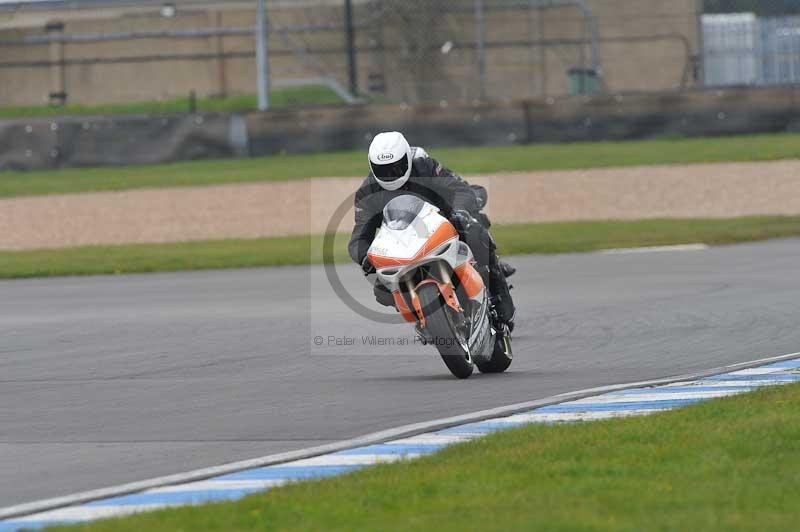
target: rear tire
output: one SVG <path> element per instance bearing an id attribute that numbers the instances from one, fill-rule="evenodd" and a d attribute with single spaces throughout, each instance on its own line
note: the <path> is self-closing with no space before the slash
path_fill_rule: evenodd
<path id="1" fill-rule="evenodd" d="M 511 340 L 510 335 L 504 334 L 498 331 L 495 335 L 495 340 L 493 352 L 491 360 L 487 363 L 483 364 L 476 362 L 480 372 L 485 373 L 502 373 L 509 367 L 513 359 L 513 354 L 511 346 Z"/>
<path id="2" fill-rule="evenodd" d="M 445 364 L 454 376 L 460 379 L 466 379 L 473 373 L 474 365 L 468 350 L 465 346 L 466 340 L 460 338 L 452 322 L 447 313 L 453 311 L 443 301 L 437 286 L 432 284 L 428 284 L 421 287 L 418 292 L 421 306 L 426 313 L 426 328 Z"/>

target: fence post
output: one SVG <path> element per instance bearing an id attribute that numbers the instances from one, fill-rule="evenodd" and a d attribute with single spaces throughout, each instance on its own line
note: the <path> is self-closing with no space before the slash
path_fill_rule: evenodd
<path id="1" fill-rule="evenodd" d="M 704 0 L 696 0 L 696 14 L 697 48 L 695 58 L 695 79 L 698 84 L 705 87 L 705 40 L 702 21 L 704 12 Z"/>
<path id="2" fill-rule="evenodd" d="M 476 30 L 476 47 L 480 94 L 480 100 L 487 100 L 486 81 L 486 69 L 485 46 L 485 8 L 483 0 L 474 0 L 475 32 Z"/>
<path id="3" fill-rule="evenodd" d="M 63 42 L 56 40 L 52 40 L 49 45 L 50 71 L 50 82 L 49 103 L 64 106 L 67 102 L 66 74 L 65 55 L 65 47 Z M 65 26 L 63 22 L 59 21 L 48 22 L 45 26 L 45 31 L 47 34 L 56 33 L 62 37 Z"/>
<path id="4" fill-rule="evenodd" d="M 217 76 L 216 75 L 217 87 L 216 93 L 220 96 L 224 98 L 228 96 L 227 70 L 225 57 L 224 40 L 223 35 L 219 34 L 213 37 L 214 52 L 216 56 Z M 214 28 L 218 30 L 223 28 L 223 14 L 221 10 L 210 11 L 210 16 L 213 16 L 213 20 Z"/>
<path id="5" fill-rule="evenodd" d="M 353 20 L 353 11 L 352 0 L 345 0 L 345 16 L 346 38 L 346 44 L 348 56 L 349 90 L 355 98 L 358 94 L 358 78 L 357 61 L 355 43 L 355 32 Z"/>
<path id="6" fill-rule="evenodd" d="M 269 108 L 269 70 L 268 47 L 268 25 L 266 9 L 266 0 L 257 0 L 256 38 L 257 79 L 258 87 L 258 109 L 263 112 Z"/>

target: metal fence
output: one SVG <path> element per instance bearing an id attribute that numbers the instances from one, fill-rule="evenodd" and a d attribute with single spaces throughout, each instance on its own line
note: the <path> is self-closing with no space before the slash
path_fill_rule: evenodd
<path id="1" fill-rule="evenodd" d="M 408 102 L 433 101 L 515 100 L 562 93 L 569 90 L 569 75 L 575 76 L 573 91 L 590 92 L 600 90 L 603 84 L 599 34 L 595 17 L 584 0 L 456 0 L 442 1 L 420 0 L 374 0 L 361 4 L 359 21 L 365 29 L 366 42 L 362 42 L 362 51 L 368 58 L 370 73 L 366 92 Z M 549 76 L 560 76 L 559 83 L 548 80 Z M 553 28 L 554 20 L 560 20 L 560 28 Z"/>
<path id="2" fill-rule="evenodd" d="M 449 104 L 537 99 L 573 94 L 680 91 L 697 85 L 759 85 L 800 81 L 800 18 L 800 0 L 486 0 L 267 0 L 269 80 L 273 89 L 303 85 L 327 85 L 347 101 Z M 188 95 L 225 97 L 256 93 L 256 1 L 46 0 L 25 2 L 0 2 L 0 106 L 72 103 L 89 104 L 169 99 Z"/>

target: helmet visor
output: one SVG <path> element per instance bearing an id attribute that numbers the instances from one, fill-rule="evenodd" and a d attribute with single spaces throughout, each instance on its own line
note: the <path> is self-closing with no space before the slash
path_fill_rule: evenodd
<path id="1" fill-rule="evenodd" d="M 409 163 L 408 156 L 404 155 L 401 159 L 392 163 L 382 165 L 371 162 L 372 171 L 376 178 L 386 182 L 391 182 L 396 180 L 405 176 L 409 168 Z"/>

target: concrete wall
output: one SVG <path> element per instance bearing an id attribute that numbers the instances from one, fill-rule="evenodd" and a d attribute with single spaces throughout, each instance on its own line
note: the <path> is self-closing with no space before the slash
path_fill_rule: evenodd
<path id="1" fill-rule="evenodd" d="M 170 40 L 159 39 L 43 46 L 0 47 L 0 64 L 99 58 L 108 61 L 116 58 L 195 54 L 208 54 L 206 60 L 177 60 L 129 63 L 56 66 L 0 68 L 0 105 L 35 105 L 47 103 L 49 93 L 66 89 L 71 103 L 121 102 L 182 97 L 193 89 L 201 96 L 255 92 L 255 79 L 252 37 L 240 37 Z M 402 101 L 469 101 L 480 96 L 475 38 L 475 24 L 471 12 L 442 12 L 437 1 L 398 2 L 412 11 L 413 18 L 382 17 L 384 27 L 374 25 L 375 15 L 357 2 L 356 20 L 374 29 L 358 32 L 360 86 L 367 89 L 370 75 L 383 75 L 389 98 Z M 688 60 L 684 39 L 694 54 L 697 48 L 697 24 L 694 0 L 589 0 L 600 30 L 601 56 L 609 88 L 613 91 L 668 90 L 678 88 Z M 567 94 L 567 69 L 589 65 L 589 48 L 575 43 L 587 37 L 585 20 L 574 7 L 543 10 L 489 11 L 486 20 L 487 95 L 494 100 L 513 100 Z M 252 26 L 256 20 L 253 10 L 233 1 L 228 5 L 182 9 L 175 18 L 163 18 L 155 7 L 116 12 L 112 11 L 53 13 L 19 21 L 34 27 L 0 30 L 0 40 L 41 33 L 44 20 L 64 20 L 66 33 Z M 347 67 L 342 31 L 319 31 L 294 34 L 274 34 L 270 40 L 272 79 L 279 80 L 332 76 L 346 85 Z M 276 27 L 342 22 L 341 3 L 278 5 L 270 6 L 270 19 Z M 438 48 L 449 39 L 457 45 L 449 54 L 442 54 Z M 428 14 L 419 11 L 421 5 L 428 6 Z M 299 49 L 315 51 L 304 56 Z"/>
<path id="2" fill-rule="evenodd" d="M 259 155 L 366 148 L 375 132 L 396 129 L 405 132 L 409 138 L 424 146 L 466 146 L 588 141 L 605 141 L 678 137 L 694 137 L 794 131 L 800 133 L 800 88 L 699 90 L 673 93 L 554 98 L 506 104 L 502 103 L 446 107 L 427 105 L 414 106 L 396 105 L 357 107 L 342 109 L 312 109 L 251 114 L 247 117 L 250 154 Z"/>

